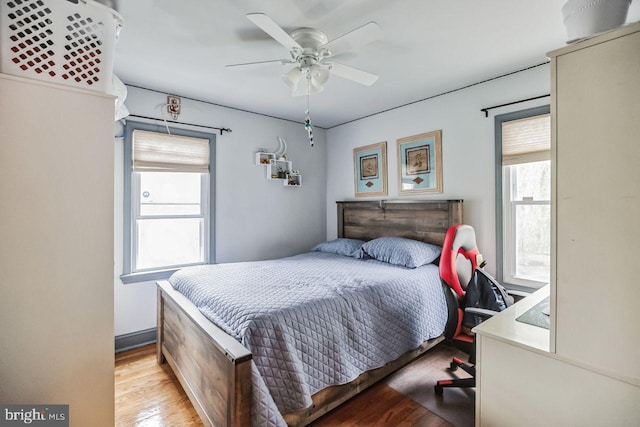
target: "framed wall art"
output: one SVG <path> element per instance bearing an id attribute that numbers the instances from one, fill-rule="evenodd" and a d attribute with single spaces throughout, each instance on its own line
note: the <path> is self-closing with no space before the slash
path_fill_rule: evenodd
<path id="1" fill-rule="evenodd" d="M 441 130 L 435 131 L 403 138 L 397 140 L 398 154 L 398 194 L 404 194 L 431 193 L 442 193 L 443 189 L 442 178 L 442 157 Z"/>
<path id="2" fill-rule="evenodd" d="M 386 141 L 366 146 L 354 148 L 354 188 L 356 197 L 368 197 L 385 196 L 388 194 L 387 183 L 387 176 Z"/>

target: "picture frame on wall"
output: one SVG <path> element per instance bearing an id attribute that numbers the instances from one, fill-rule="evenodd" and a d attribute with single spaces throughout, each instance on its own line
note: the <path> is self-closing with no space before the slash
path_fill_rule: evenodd
<path id="1" fill-rule="evenodd" d="M 398 194 L 403 195 L 408 195 L 430 193 L 443 193 L 442 170 L 442 131 L 438 130 L 402 138 L 397 140 L 398 157 Z"/>
<path id="2" fill-rule="evenodd" d="M 354 189 L 356 197 L 375 197 L 388 195 L 387 182 L 387 143 L 386 141 L 365 146 L 354 148 Z"/>

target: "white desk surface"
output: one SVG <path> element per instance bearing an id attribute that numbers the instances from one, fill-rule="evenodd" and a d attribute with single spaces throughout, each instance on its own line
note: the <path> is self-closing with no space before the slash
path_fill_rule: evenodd
<path id="1" fill-rule="evenodd" d="M 550 352 L 550 330 L 515 320 L 520 316 L 547 297 L 549 296 L 550 286 L 546 285 L 529 296 L 519 301 L 502 312 L 488 319 L 477 326 L 473 330 L 476 334 L 489 337 L 515 345 L 544 352 Z"/>

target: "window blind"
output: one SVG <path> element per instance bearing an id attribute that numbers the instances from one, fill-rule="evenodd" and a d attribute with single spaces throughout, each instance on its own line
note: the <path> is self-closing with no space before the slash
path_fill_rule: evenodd
<path id="1" fill-rule="evenodd" d="M 551 136 L 550 123 L 550 115 L 546 114 L 502 123 L 502 159 L 503 165 L 509 165 L 547 160 L 550 160 L 550 140 Z"/>
<path id="2" fill-rule="evenodd" d="M 133 130 L 133 170 L 137 172 L 186 172 L 209 173 L 209 139 L 171 135 L 141 130 Z"/>

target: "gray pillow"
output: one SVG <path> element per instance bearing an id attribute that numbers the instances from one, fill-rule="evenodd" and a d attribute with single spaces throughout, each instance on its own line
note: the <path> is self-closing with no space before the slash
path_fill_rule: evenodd
<path id="1" fill-rule="evenodd" d="M 365 243 L 362 247 L 364 254 L 379 261 L 410 268 L 416 268 L 433 262 L 440 256 L 442 247 L 410 239 L 397 237 L 381 237 Z"/>
<path id="2" fill-rule="evenodd" d="M 313 247 L 311 250 L 316 251 L 330 253 L 358 258 L 362 258 L 361 247 L 365 242 L 361 240 L 345 238 L 339 238 L 334 240 L 321 243 Z"/>

